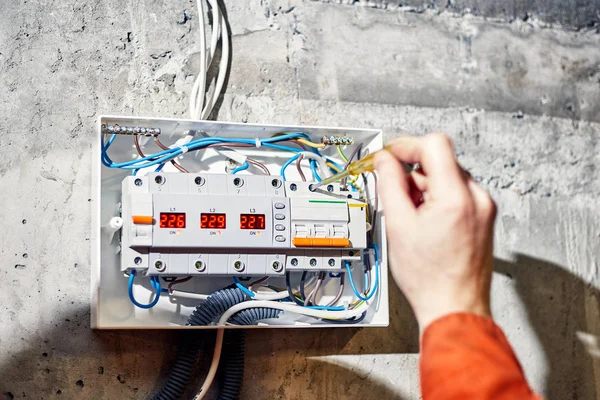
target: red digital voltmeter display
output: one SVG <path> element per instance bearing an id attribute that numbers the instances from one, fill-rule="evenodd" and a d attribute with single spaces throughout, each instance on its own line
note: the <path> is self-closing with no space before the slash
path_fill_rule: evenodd
<path id="1" fill-rule="evenodd" d="M 160 219 L 159 224 L 160 228 L 186 228 L 186 213 L 160 213 Z"/>
<path id="2" fill-rule="evenodd" d="M 261 230 L 265 230 L 265 214 L 240 214 L 240 229 Z"/>
<path id="3" fill-rule="evenodd" d="M 200 227 L 203 229 L 226 229 L 226 214 L 222 213 L 202 213 L 201 216 Z"/>

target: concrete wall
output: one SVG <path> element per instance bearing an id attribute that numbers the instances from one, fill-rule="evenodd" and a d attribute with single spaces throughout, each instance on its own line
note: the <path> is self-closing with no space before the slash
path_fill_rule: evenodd
<path id="1" fill-rule="evenodd" d="M 216 116 L 230 121 L 382 127 L 388 140 L 405 132 L 420 134 L 439 129 L 453 136 L 461 163 L 492 193 L 499 206 L 493 302 L 493 313 L 511 341 L 533 387 L 549 399 L 598 399 L 599 365 L 577 336 L 593 341 L 600 336 L 598 258 L 600 251 L 600 173 L 599 81 L 600 37 L 592 32 L 576 33 L 558 29 L 543 29 L 519 20 L 507 24 L 431 10 L 421 13 L 299 1 L 227 1 L 233 34 L 233 64 L 227 90 Z M 177 332 L 136 331 L 94 332 L 89 329 L 89 226 L 91 147 L 97 114 L 186 116 L 188 95 L 198 63 L 197 19 L 183 20 L 184 10 L 195 16 L 195 1 L 181 3 L 137 0 L 69 4 L 61 1 L 6 3 L 0 5 L 0 215 L 4 228 L 0 233 L 0 393 L 6 398 L 142 398 L 162 383 L 180 336 Z M 243 399 L 346 399 L 350 398 L 419 399 L 417 326 L 402 295 L 392 287 L 392 321 L 389 329 L 285 331 L 250 331 Z M 207 343 L 196 377 L 205 374 L 211 355 L 212 335 L 199 334 Z"/>
<path id="2" fill-rule="evenodd" d="M 417 12 L 421 12 L 426 9 L 445 10 L 461 13 L 470 13 L 479 16 L 504 19 L 510 21 L 517 19 L 529 20 L 533 18 L 548 24 L 558 24 L 568 28 L 577 30 L 590 28 L 598 30 L 600 19 L 599 15 L 600 9 L 600 0 L 594 0 L 426 0 L 338 0 L 321 0 L 325 2 L 340 3 L 392 9 L 399 7 L 408 7 Z"/>

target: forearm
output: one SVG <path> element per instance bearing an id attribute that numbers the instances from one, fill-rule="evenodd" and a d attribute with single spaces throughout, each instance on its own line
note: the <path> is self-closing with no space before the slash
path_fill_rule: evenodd
<path id="1" fill-rule="evenodd" d="M 452 399 L 540 399 L 528 385 L 520 365 L 509 343 L 501 330 L 491 319 L 473 314 L 457 313 L 440 318 L 429 325 L 423 333 L 420 370 L 423 400 Z"/>

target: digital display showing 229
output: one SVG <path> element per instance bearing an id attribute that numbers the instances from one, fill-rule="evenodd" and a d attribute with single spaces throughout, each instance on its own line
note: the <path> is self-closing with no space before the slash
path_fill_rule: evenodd
<path id="1" fill-rule="evenodd" d="M 240 214 L 240 229 L 263 230 L 265 229 L 265 214 Z"/>
<path id="2" fill-rule="evenodd" d="M 226 229 L 226 214 L 222 213 L 202 213 L 201 216 L 200 227 L 203 229 Z"/>
<path id="3" fill-rule="evenodd" d="M 176 213 L 170 212 L 168 213 L 160 213 L 160 219 L 159 224 L 160 228 L 186 228 L 186 213 Z"/>

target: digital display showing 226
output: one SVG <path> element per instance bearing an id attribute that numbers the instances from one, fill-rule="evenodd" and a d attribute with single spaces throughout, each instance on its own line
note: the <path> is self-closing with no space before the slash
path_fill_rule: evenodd
<path id="1" fill-rule="evenodd" d="M 160 219 L 159 224 L 160 228 L 186 228 L 186 213 L 175 213 L 169 212 L 171 213 L 160 213 Z"/>

